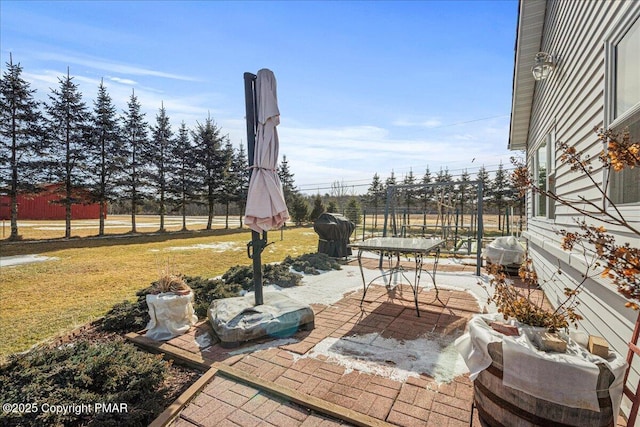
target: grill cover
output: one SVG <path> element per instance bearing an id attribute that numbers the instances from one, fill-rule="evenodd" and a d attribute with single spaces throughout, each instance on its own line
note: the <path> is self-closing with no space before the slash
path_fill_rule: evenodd
<path id="1" fill-rule="evenodd" d="M 323 253 L 335 258 L 344 257 L 352 254 L 351 250 L 348 246 L 350 236 L 355 229 L 355 224 L 342 215 L 333 213 L 322 213 L 314 223 L 314 230 L 319 236 L 318 252 Z"/>

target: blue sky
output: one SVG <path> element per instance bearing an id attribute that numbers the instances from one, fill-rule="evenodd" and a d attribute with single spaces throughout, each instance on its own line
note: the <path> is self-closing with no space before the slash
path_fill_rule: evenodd
<path id="1" fill-rule="evenodd" d="M 339 181 L 363 193 L 376 172 L 384 179 L 393 171 L 400 181 L 409 171 L 421 178 L 427 166 L 434 173 L 447 167 L 454 176 L 466 168 L 473 175 L 481 165 L 494 171 L 501 160 L 508 169 L 511 153 L 507 150 L 518 1 L 394 1 L 322 2 L 300 1 L 271 2 L 163 1 L 29 1 L 1 0 L 0 5 L 0 55 L 2 72 L 10 55 L 23 66 L 24 75 L 43 101 L 69 68 L 88 105 L 92 106 L 102 77 L 115 104 L 123 111 L 133 88 L 151 124 L 163 102 L 175 131 L 183 119 L 191 127 L 211 116 L 237 147 L 245 141 L 243 73 L 270 67 L 277 79 L 280 113 L 280 155 L 286 155 L 297 185 L 305 192 L 328 192 L 332 182 Z"/>

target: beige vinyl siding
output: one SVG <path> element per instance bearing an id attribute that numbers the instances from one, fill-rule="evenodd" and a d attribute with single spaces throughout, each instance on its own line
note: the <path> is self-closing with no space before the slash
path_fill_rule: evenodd
<path id="1" fill-rule="evenodd" d="M 640 2 L 608 1 L 586 1 L 548 0 L 540 50 L 553 54 L 557 59 L 557 67 L 547 80 L 536 82 L 527 139 L 529 167 L 539 143 L 551 128 L 555 130 L 556 146 L 563 140 L 583 154 L 592 157 L 593 177 L 602 186 L 605 177 L 597 157 L 604 148 L 593 129 L 603 127 L 605 116 L 605 56 L 604 41 L 621 17 L 640 7 Z M 565 286 L 572 287 L 581 281 L 581 274 L 585 272 L 584 255 L 577 253 L 567 253 L 560 248 L 561 236 L 556 233 L 558 229 L 576 230 L 574 218 L 578 216 L 573 209 L 556 204 L 555 221 L 535 216 L 530 196 L 528 202 L 528 229 L 524 236 L 528 239 L 529 253 L 546 292 L 552 304 L 556 305 L 565 300 L 563 290 Z M 625 356 L 637 313 L 624 307 L 625 301 L 608 279 L 603 279 L 597 274 L 584 285 L 578 309 L 584 318 L 580 327 L 589 333 L 605 337 L 613 349 Z M 562 164 L 559 151 L 556 156 L 556 191 L 564 197 L 575 199 L 581 196 L 602 206 L 603 197 L 586 175 L 570 171 L 568 166 Z M 606 226 L 616 237 L 617 242 L 631 241 L 635 246 L 639 245 L 638 238 L 627 231 Z M 635 364 L 630 380 L 638 383 L 640 366 Z M 633 220 L 638 220 L 638 214 L 627 210 Z M 556 275 L 560 265 L 562 275 Z"/>

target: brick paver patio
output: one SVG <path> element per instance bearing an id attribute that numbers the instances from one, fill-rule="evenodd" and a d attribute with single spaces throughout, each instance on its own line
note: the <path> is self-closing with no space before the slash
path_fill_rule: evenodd
<path id="1" fill-rule="evenodd" d="M 391 290 L 374 284 L 369 289 L 361 309 L 362 290 L 346 295 L 332 306 L 312 305 L 315 313 L 315 328 L 310 331 L 299 331 L 287 341 L 273 339 L 250 343 L 235 349 L 225 349 L 215 343 L 203 349 L 196 343 L 211 332 L 207 322 L 203 322 L 191 331 L 164 344 L 163 351 L 174 348 L 193 355 L 206 364 L 220 366 L 219 370 L 169 423 L 173 426 L 318 426 L 351 425 L 344 417 L 331 416 L 331 412 L 315 409 L 288 397 L 294 395 L 305 397 L 356 417 L 347 419 L 362 425 L 440 426 L 480 426 L 476 411 L 471 418 L 473 388 L 467 374 L 461 375 L 448 382 L 439 383 L 427 373 L 417 373 L 403 381 L 396 381 L 384 376 L 346 368 L 331 358 L 320 354 L 311 354 L 318 343 L 328 338 L 347 339 L 374 333 L 378 336 L 407 342 L 424 336 L 445 338 L 450 341 L 462 334 L 469 318 L 481 310 L 476 299 L 469 291 L 440 289 L 439 296 L 444 306 L 437 300 L 433 289 L 421 290 L 419 297 L 420 318 L 416 314 L 411 287 L 402 284 Z M 225 372 L 224 366 L 253 380 L 249 382 Z M 473 268 L 458 266 L 469 271 Z"/>

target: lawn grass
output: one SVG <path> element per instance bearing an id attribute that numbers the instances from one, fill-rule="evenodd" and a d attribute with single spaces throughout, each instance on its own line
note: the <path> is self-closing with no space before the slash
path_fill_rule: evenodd
<path id="1" fill-rule="evenodd" d="M 192 276 L 217 277 L 234 265 L 251 265 L 251 260 L 247 257 L 246 244 L 252 237 L 247 229 L 240 231 L 224 231 L 162 234 L 158 236 L 142 236 L 102 239 L 69 239 L 40 244 L 32 242 L 9 244 L 3 242 L 0 254 L 35 253 L 57 258 L 56 260 L 11 267 L 0 267 L 0 360 L 9 354 L 25 350 L 37 343 L 68 331 L 103 315 L 117 302 L 135 299 L 135 292 L 147 286 L 165 271 Z M 318 237 L 311 227 L 286 228 L 282 234 L 278 231 L 269 234 L 269 241 L 276 242 L 266 248 L 262 257 L 264 263 L 282 261 L 287 255 L 296 256 L 317 250 Z"/>

